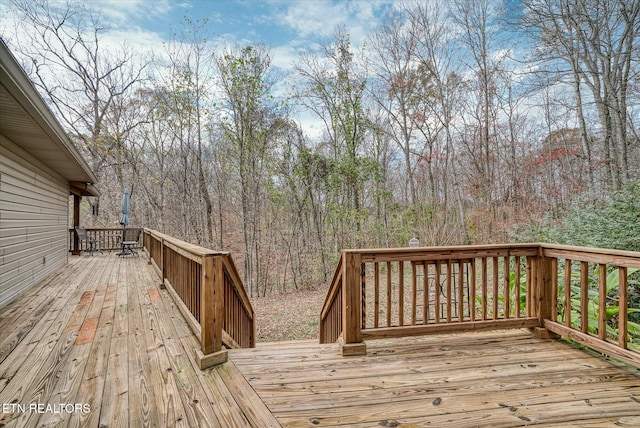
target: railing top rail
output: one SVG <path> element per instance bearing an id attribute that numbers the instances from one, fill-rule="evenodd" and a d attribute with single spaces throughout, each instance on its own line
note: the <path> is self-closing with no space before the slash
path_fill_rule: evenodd
<path id="1" fill-rule="evenodd" d="M 627 251 L 621 250 L 574 246 L 554 244 L 541 243 L 540 246 L 544 255 L 549 257 L 564 258 L 589 262 L 606 264 L 610 265 L 640 268 L 640 252 Z"/>
<path id="2" fill-rule="evenodd" d="M 356 253 L 361 255 L 361 262 L 429 260 L 444 260 L 454 258 L 467 258 L 501 256 L 529 256 L 538 255 L 540 251 L 540 244 L 526 243 L 528 244 L 498 244 L 476 245 L 450 246 L 431 247 L 397 248 L 359 249 L 349 249 L 343 250 L 343 253 Z"/>
<path id="3" fill-rule="evenodd" d="M 449 258 L 471 258 L 476 257 L 542 255 L 560 258 L 570 258 L 592 262 L 633 267 L 640 267 L 640 252 L 565 245 L 546 243 L 520 243 L 518 244 L 496 244 L 474 245 L 446 246 L 407 248 L 380 248 L 346 249 L 342 253 L 356 253 L 361 255 L 363 262 L 425 260 L 445 260 Z"/>
<path id="4" fill-rule="evenodd" d="M 231 277 L 235 285 L 234 289 L 235 289 L 247 314 L 248 318 L 253 320 L 254 316 L 254 312 L 248 296 L 247 297 L 246 291 L 242 285 L 242 281 L 235 265 L 232 258 L 228 257 L 223 259 L 223 262 L 227 269 L 227 271 Z"/>
<path id="5" fill-rule="evenodd" d="M 337 264 L 330 287 L 329 291 L 327 293 L 321 312 L 321 319 L 324 319 L 333 301 L 335 296 L 339 292 L 338 281 L 342 273 L 342 267 L 343 259 L 344 258 L 340 257 Z"/>
<path id="6" fill-rule="evenodd" d="M 81 227 L 84 229 L 88 231 L 122 231 L 122 226 L 118 227 Z M 140 229 L 141 229 L 141 227 L 132 226 L 127 228 Z M 70 226 L 69 231 L 72 232 L 76 229 L 71 227 Z"/>
<path id="7" fill-rule="evenodd" d="M 217 251 L 209 249 L 193 244 L 187 242 L 163 233 L 156 231 L 152 229 L 144 228 L 144 231 L 148 233 L 157 239 L 161 239 L 179 248 L 196 256 L 200 257 L 222 255 L 228 255 L 231 253 L 227 251 Z"/>

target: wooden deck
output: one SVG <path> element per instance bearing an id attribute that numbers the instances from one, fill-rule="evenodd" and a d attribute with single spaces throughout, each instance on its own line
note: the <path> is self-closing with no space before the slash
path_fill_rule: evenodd
<path id="1" fill-rule="evenodd" d="M 320 345 L 310 342 L 262 344 L 256 349 L 230 351 L 230 357 L 283 426 L 364 426 L 507 427 L 531 425 L 558 426 L 640 426 L 640 373 L 635 369 L 612 362 L 557 340 L 534 339 L 527 331 L 504 331 L 367 341 L 367 357 L 341 357 L 336 345 Z"/>
<path id="2" fill-rule="evenodd" d="M 0 426 L 66 426 L 103 427 L 220 426 L 224 427 L 267 426 L 519 426 L 539 424 L 549 426 L 640 426 L 640 372 L 559 341 L 535 339 L 520 330 L 368 341 L 366 357 L 341 357 L 337 345 L 319 345 L 315 341 L 261 344 L 255 349 L 229 350 L 230 362 L 211 370 L 198 370 L 191 351 L 199 346 L 167 292 L 159 288 L 159 280 L 144 257 L 120 259 L 113 253 L 103 255 L 71 257 L 71 263 L 0 312 Z"/>
<path id="3" fill-rule="evenodd" d="M 196 367 L 192 352 L 199 344 L 165 290 L 159 289 L 159 280 L 144 257 L 119 258 L 113 253 L 97 256 L 72 256 L 68 265 L 0 312 L 0 426 L 30 427 L 34 426 L 133 427 L 211 426 L 215 427 L 278 426 L 276 421 L 232 364 L 202 372 Z"/>

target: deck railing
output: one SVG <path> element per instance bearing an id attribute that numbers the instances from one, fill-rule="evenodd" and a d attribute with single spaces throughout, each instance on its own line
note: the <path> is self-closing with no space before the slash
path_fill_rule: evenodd
<path id="1" fill-rule="evenodd" d="M 199 339 L 201 347 L 197 354 L 201 369 L 226 361 L 226 353 L 222 348 L 255 347 L 255 334 L 254 313 L 230 254 L 226 252 L 214 251 L 188 243 L 150 229 L 144 229 L 143 234 L 144 247 L 150 258 L 152 264 L 163 280 L 164 284 L 192 330 Z"/>
<path id="2" fill-rule="evenodd" d="M 95 248 L 104 251 L 121 250 L 121 241 L 123 230 L 120 226 L 120 228 L 86 228 L 87 236 L 95 240 Z M 72 227 L 69 231 L 69 252 L 79 252 L 88 249 L 88 244 L 85 240 L 81 242 L 76 239 L 75 231 Z M 139 246 L 134 248 L 142 248 L 142 241 Z"/>
<path id="3" fill-rule="evenodd" d="M 631 339 L 629 326 L 637 326 L 628 319 L 629 313 L 640 309 L 631 307 L 627 289 L 629 275 L 640 266 L 640 253 L 540 244 L 497 245 L 390 249 L 343 250 L 320 316 L 320 342 L 329 343 L 341 339 L 344 355 L 365 353 L 364 339 L 504 328 L 534 328 L 538 334 L 550 332 L 564 336 L 625 361 L 640 365 L 640 354 Z"/>
<path id="4" fill-rule="evenodd" d="M 549 287 L 552 298 L 547 308 L 542 308 L 542 326 L 552 332 L 618 359 L 640 367 L 640 326 L 629 319 L 629 315 L 640 313 L 637 296 L 629 295 L 630 277 L 638 279 L 637 275 L 633 276 L 640 268 L 640 253 L 579 247 L 541 244 L 541 250 L 544 257 L 544 263 L 541 267 L 541 275 L 549 278 Z"/>

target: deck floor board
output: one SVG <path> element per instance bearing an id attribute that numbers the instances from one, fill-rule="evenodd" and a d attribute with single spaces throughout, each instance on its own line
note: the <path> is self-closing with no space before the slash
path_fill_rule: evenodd
<path id="1" fill-rule="evenodd" d="M 367 342 L 367 356 L 342 358 L 336 345 L 321 345 L 314 341 L 264 343 L 253 349 L 229 350 L 229 363 L 202 372 L 192 357 L 197 341 L 145 257 L 120 258 L 113 254 L 70 256 L 70 263 L 0 311 L 0 425 L 11 427 L 59 426 L 82 427 L 206 426 L 215 427 L 301 427 L 482 426 L 503 427 L 533 425 L 548 426 L 640 426 L 640 371 L 561 341 L 537 339 L 520 330 L 373 340 Z M 47 411 L 46 405 L 85 405 L 82 412 L 59 408 Z M 28 409 L 30 405 L 46 406 L 36 411 Z"/>
<path id="2" fill-rule="evenodd" d="M 336 345 L 320 345 L 312 341 L 284 346 L 280 344 L 260 344 L 256 350 L 230 350 L 230 358 L 283 426 L 461 426 L 485 426 L 566 425 L 623 426 L 640 420 L 640 370 L 612 361 L 559 340 L 533 338 L 528 331 L 512 330 L 367 341 L 367 356 L 342 358 Z"/>

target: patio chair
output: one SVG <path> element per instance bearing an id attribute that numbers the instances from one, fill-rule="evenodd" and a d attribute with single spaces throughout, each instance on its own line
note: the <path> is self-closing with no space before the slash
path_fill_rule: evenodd
<path id="1" fill-rule="evenodd" d="M 134 246 L 139 246 L 142 229 L 138 228 L 132 228 L 130 229 L 124 229 L 121 243 L 122 249 L 118 256 L 134 255 L 138 256 L 138 252 L 134 248 Z"/>
<path id="2" fill-rule="evenodd" d="M 93 255 L 94 252 L 99 252 L 103 254 L 102 250 L 96 246 L 97 243 L 102 241 L 96 239 L 89 236 L 86 229 L 78 227 L 75 227 L 75 232 L 77 236 L 80 243 L 85 242 L 85 246 L 89 247 L 81 250 L 80 253 L 87 252 Z"/>

